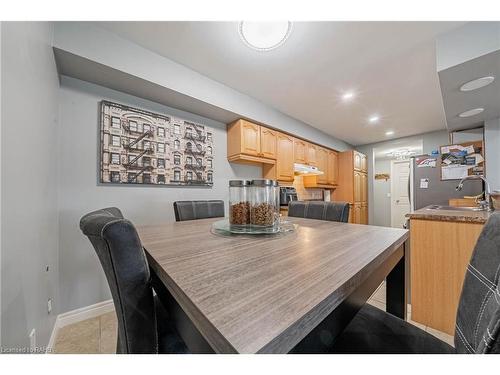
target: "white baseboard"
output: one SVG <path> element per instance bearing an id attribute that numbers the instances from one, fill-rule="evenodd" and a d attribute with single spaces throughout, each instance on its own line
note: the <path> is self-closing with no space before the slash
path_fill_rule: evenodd
<path id="1" fill-rule="evenodd" d="M 77 309 L 58 315 L 55 322 L 46 351 L 48 353 L 52 352 L 54 347 L 58 332 L 62 327 L 79 322 L 85 320 L 90 319 L 109 312 L 114 311 L 114 305 L 112 299 Z"/>

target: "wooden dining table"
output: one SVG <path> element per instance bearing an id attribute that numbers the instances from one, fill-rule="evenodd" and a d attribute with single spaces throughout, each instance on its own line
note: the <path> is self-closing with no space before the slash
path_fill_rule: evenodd
<path id="1" fill-rule="evenodd" d="M 380 284 L 386 279 L 386 311 L 405 320 L 406 306 L 407 230 L 367 225 L 351 224 L 289 217 L 289 221 L 297 225 L 294 232 L 275 235 L 243 235 L 224 236 L 211 231 L 212 224 L 222 218 L 165 223 L 138 227 L 138 232 L 148 259 L 156 292 L 168 307 L 173 324 L 192 353 L 317 353 L 328 352 L 333 342 Z"/>

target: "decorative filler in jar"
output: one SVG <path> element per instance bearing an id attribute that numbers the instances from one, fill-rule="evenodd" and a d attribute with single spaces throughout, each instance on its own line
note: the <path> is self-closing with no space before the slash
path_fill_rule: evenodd
<path id="1" fill-rule="evenodd" d="M 252 180 L 251 187 L 250 214 L 250 223 L 252 226 L 263 227 L 273 227 L 277 228 L 279 225 L 279 186 L 278 182 L 274 180 L 263 179 L 261 180 Z"/>
<path id="2" fill-rule="evenodd" d="M 249 200 L 251 181 L 247 180 L 229 180 L 229 222 L 231 226 L 245 227 L 250 223 L 250 202 Z"/>

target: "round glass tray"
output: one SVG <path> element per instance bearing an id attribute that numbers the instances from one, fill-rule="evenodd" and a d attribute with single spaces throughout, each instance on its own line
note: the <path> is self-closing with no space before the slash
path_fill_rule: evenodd
<path id="1" fill-rule="evenodd" d="M 277 227 L 244 226 L 231 226 L 229 223 L 229 219 L 225 219 L 212 223 L 212 232 L 217 234 L 228 235 L 241 234 L 250 235 L 281 234 L 285 233 L 294 232 L 298 226 L 288 221 L 281 221 Z"/>

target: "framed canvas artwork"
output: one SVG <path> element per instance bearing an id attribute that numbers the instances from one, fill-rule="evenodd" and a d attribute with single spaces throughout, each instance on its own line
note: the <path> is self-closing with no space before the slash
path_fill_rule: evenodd
<path id="1" fill-rule="evenodd" d="M 100 129 L 100 183 L 116 184 L 165 185 L 190 186 L 212 186 L 214 177 L 213 158 L 214 154 L 213 131 L 210 127 L 172 116 L 154 113 L 103 100 L 101 104 Z"/>

